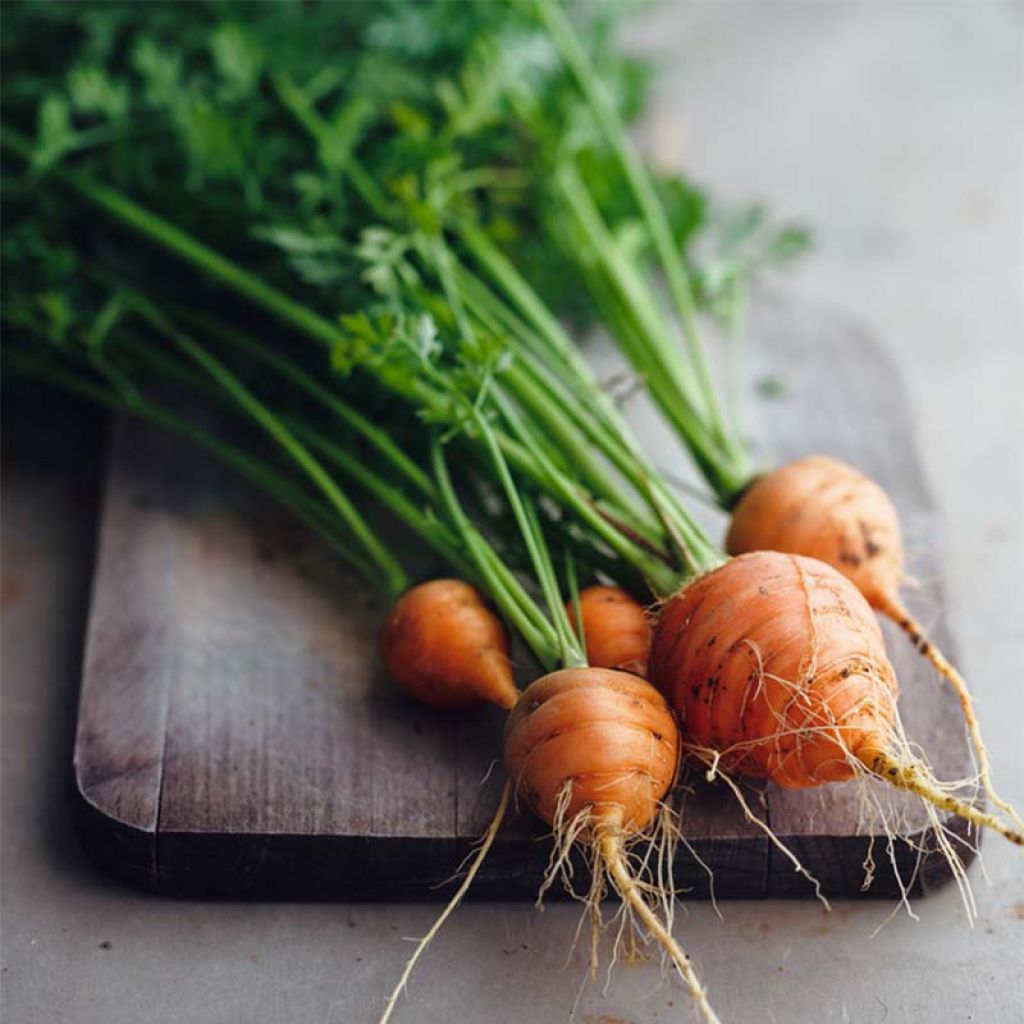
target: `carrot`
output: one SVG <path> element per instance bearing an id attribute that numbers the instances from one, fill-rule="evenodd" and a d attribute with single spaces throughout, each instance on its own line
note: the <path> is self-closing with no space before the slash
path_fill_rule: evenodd
<path id="1" fill-rule="evenodd" d="M 671 933 L 645 899 L 642 887 L 629 865 L 629 847 L 664 828 L 663 801 L 676 777 L 680 745 L 676 722 L 663 697 L 652 686 L 634 675 L 609 669 L 585 667 L 558 670 L 535 681 L 525 691 L 507 720 L 505 732 L 505 766 L 518 798 L 554 829 L 556 855 L 545 882 L 549 885 L 560 869 L 568 885 L 567 857 L 573 845 L 584 847 L 594 880 L 587 902 L 595 911 L 604 893 L 605 875 L 622 901 L 669 955 L 707 1021 L 718 1021 L 689 961 Z M 660 894 L 664 901 L 673 899 L 670 891 Z"/>
<path id="2" fill-rule="evenodd" d="M 439 439 L 431 447 L 436 480 L 448 517 L 463 536 L 489 591 L 548 672 L 513 700 L 505 731 L 504 749 L 508 778 L 497 811 L 467 869 L 467 876 L 426 935 L 418 942 L 388 1000 L 379 1024 L 387 1024 L 414 966 L 462 898 L 487 855 L 513 793 L 553 829 L 554 847 L 538 900 L 559 877 L 573 897 L 571 854 L 578 849 L 590 865 L 590 888 L 582 897 L 590 910 L 592 925 L 591 968 L 596 971 L 601 902 L 608 886 L 622 899 L 628 918 L 655 940 L 674 964 L 708 1023 L 718 1022 L 689 960 L 672 935 L 672 861 L 678 830 L 675 813 L 665 801 L 677 775 L 680 744 L 677 723 L 665 699 L 647 682 L 630 673 L 588 666 L 579 638 L 574 634 L 533 499 L 519 491 L 486 420 L 479 416 L 475 422 L 491 449 L 495 472 L 507 497 L 529 557 L 546 611 L 508 574 L 462 508 Z M 648 855 L 634 859 L 633 848 L 643 841 L 651 844 Z M 567 567 L 570 589 L 575 592 L 575 571 L 570 558 Z"/>
<path id="3" fill-rule="evenodd" d="M 988 754 L 965 680 L 928 637 L 924 628 L 905 607 L 898 590 L 904 577 L 904 551 L 898 513 L 882 487 L 852 467 L 829 456 L 810 456 L 790 463 L 755 480 L 734 508 L 725 546 L 731 555 L 760 550 L 774 550 L 812 557 L 832 565 L 858 588 L 871 606 L 896 622 L 939 673 L 951 683 L 958 697 L 977 758 L 980 782 L 989 798 L 1024 829 L 1024 819 L 994 791 Z"/>
<path id="4" fill-rule="evenodd" d="M 412 696 L 431 707 L 447 710 L 461 709 L 489 701 L 507 709 L 515 704 L 518 694 L 511 668 L 508 637 L 500 621 L 475 588 L 459 579 L 435 579 L 412 587 L 393 605 L 382 632 L 381 645 L 384 662 L 391 677 Z"/>
<path id="5" fill-rule="evenodd" d="M 592 585 L 581 590 L 579 594 L 580 623 L 576 622 L 575 610 L 571 604 L 567 608 L 568 615 L 584 642 L 588 664 L 594 667 L 617 669 L 645 677 L 651 637 L 651 624 L 646 609 L 622 588 L 604 585 Z"/>
<path id="6" fill-rule="evenodd" d="M 417 961 L 466 893 L 490 849 L 507 809 L 510 792 L 553 829 L 555 846 L 539 899 L 560 874 L 573 895 L 569 857 L 574 849 L 581 849 L 591 870 L 591 887 L 584 899 L 594 917 L 594 943 L 600 930 L 599 905 L 605 894 L 606 877 L 635 920 L 642 924 L 673 961 L 708 1024 L 720 1024 L 689 960 L 647 898 L 652 893 L 660 900 L 669 921 L 675 893 L 671 883 L 671 864 L 677 827 L 665 800 L 676 779 L 680 750 L 679 732 L 674 715 L 662 695 L 647 682 L 626 672 L 582 666 L 556 670 L 536 680 L 521 694 L 506 721 L 504 751 L 508 777 L 497 810 L 458 890 L 412 953 L 378 1023 L 387 1024 Z M 657 846 L 658 882 L 640 880 L 630 863 L 632 847 L 645 840 Z"/>
<path id="7" fill-rule="evenodd" d="M 886 656 L 881 631 L 864 597 L 849 580 L 825 563 L 805 556 L 755 551 L 738 557 L 692 582 L 666 603 L 656 630 L 649 661 L 649 676 L 681 716 L 686 740 L 717 765 L 742 775 L 769 778 L 785 788 L 802 788 L 867 776 L 879 777 L 977 825 L 992 828 L 1018 844 L 1024 844 L 1024 835 L 996 817 L 946 792 L 924 763 L 912 754 L 898 717 L 896 675 Z"/>

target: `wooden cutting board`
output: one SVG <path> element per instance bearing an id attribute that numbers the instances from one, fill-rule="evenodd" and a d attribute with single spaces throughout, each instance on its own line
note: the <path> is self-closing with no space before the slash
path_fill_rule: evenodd
<path id="1" fill-rule="evenodd" d="M 383 611 L 338 560 L 275 507 L 188 445 L 126 420 L 115 425 L 108 466 L 74 758 L 74 796 L 83 841 L 100 865 L 119 877 L 164 895 L 235 898 L 443 899 L 450 895 L 452 874 L 487 823 L 499 798 L 502 715 L 494 709 L 449 717 L 420 708 L 399 694 L 380 669 L 374 646 Z M 917 455 L 906 396 L 893 360 L 864 333 L 834 316 L 768 304 L 760 313 L 751 350 L 747 424 L 764 465 L 815 451 L 834 454 L 864 468 L 894 497 L 902 515 L 919 589 L 908 598 L 948 651 L 937 560 L 941 531 Z M 834 896 L 861 896 L 865 859 L 872 848 L 876 875 L 867 896 L 892 897 L 898 888 L 878 821 L 862 818 L 861 789 L 851 783 L 814 792 L 785 792 L 770 785 L 748 791 L 760 813 Z M 714 872 L 716 896 L 732 897 L 808 895 L 810 886 L 742 815 L 726 787 L 692 780 L 683 822 L 693 849 Z M 923 746 L 940 778 L 955 779 L 971 774 L 958 703 L 896 631 L 886 626 L 887 641 L 902 683 L 901 706 L 909 735 Z M 506 823 L 471 893 L 478 898 L 533 898 L 550 849 L 538 825 L 522 814 Z M 921 893 L 949 879 L 946 863 L 899 843 L 891 854 L 912 891 Z M 920 839 L 928 823 L 913 801 L 872 783 L 878 803 Z M 664 463 L 677 471 L 685 460 L 648 412 L 634 417 Z M 699 897 L 708 893 L 708 875 L 689 851 L 680 850 L 676 876 Z"/>

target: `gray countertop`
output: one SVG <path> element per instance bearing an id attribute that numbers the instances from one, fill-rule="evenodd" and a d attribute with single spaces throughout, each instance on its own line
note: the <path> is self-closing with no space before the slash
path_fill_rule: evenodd
<path id="1" fill-rule="evenodd" d="M 830 308 L 864 322 L 894 351 L 907 377 L 925 463 L 947 526 L 943 552 L 953 624 L 1004 794 L 1024 808 L 1024 687 L 1020 686 L 1024 560 L 1024 4 L 921 1 L 916 3 L 668 3 L 641 15 L 633 36 L 665 59 L 646 140 L 665 162 L 683 163 L 729 198 L 759 197 L 815 226 L 819 247 L 792 278 L 771 286 L 788 301 Z M 35 436 L 9 442 L 32 456 L 11 461 L 4 488 L 2 992 L 4 1024 L 372 1022 L 410 947 L 403 938 L 424 933 L 437 908 L 399 905 L 240 905 L 164 902 L 105 881 L 82 859 L 67 817 L 70 742 L 92 556 L 98 419 L 50 406 L 12 421 Z M 1024 1020 L 1024 858 L 1009 845 L 991 837 L 971 875 L 979 912 L 972 932 L 953 887 L 914 905 L 917 921 L 900 912 L 873 938 L 892 907 L 874 902 L 842 904 L 828 917 L 816 903 L 728 903 L 719 921 L 708 904 L 688 905 L 676 924 L 726 1022 L 1007 1022 Z M 397 1019 L 425 1024 L 455 1019 L 503 1024 L 569 1019 L 584 973 L 581 955 L 564 965 L 579 911 L 571 906 L 476 904 L 460 908 L 416 973 Z M 589 1024 L 633 1024 L 694 1018 L 682 990 L 649 964 L 617 967 L 607 988 L 591 984 L 580 993 L 576 1020 Z M 937 538 L 911 537 L 912 545 L 942 543 Z"/>

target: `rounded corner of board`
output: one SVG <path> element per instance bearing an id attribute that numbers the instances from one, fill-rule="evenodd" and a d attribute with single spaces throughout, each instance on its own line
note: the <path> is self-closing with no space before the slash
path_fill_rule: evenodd
<path id="1" fill-rule="evenodd" d="M 91 861 L 102 873 L 115 880 L 135 888 L 158 895 L 168 895 L 157 870 L 156 847 L 156 832 L 139 827 L 123 820 L 94 797 L 83 784 L 79 773 L 75 770 L 71 787 L 71 809 L 78 840 Z"/>

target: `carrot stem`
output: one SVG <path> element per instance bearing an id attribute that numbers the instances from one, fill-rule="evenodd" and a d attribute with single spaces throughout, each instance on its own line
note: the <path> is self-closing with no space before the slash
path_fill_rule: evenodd
<path id="1" fill-rule="evenodd" d="M 409 586 L 409 578 L 397 560 L 375 535 L 359 512 L 315 457 L 295 437 L 275 414 L 265 405 L 230 371 L 200 344 L 178 330 L 164 318 L 161 313 L 139 294 L 132 298 L 133 305 L 152 325 L 174 343 L 198 366 L 259 426 L 272 438 L 305 473 L 333 507 L 354 537 L 358 539 L 377 571 L 381 573 L 389 594 L 396 598 Z"/>
<path id="2" fill-rule="evenodd" d="M 533 653 L 545 668 L 549 669 L 558 664 L 559 638 L 554 628 L 507 569 L 462 508 L 450 476 L 441 443 L 435 437 L 431 449 L 432 461 L 442 500 L 457 530 L 463 538 L 468 550 L 487 586 L 490 594 L 503 613 L 520 633 Z"/>
<path id="3" fill-rule="evenodd" d="M 560 8 L 549 0 L 537 0 L 536 7 L 540 17 L 577 82 L 593 113 L 597 124 L 615 153 L 653 241 L 682 325 L 690 356 L 699 384 L 699 401 L 694 409 L 706 408 L 713 434 L 721 441 L 728 440 L 698 326 L 696 306 L 687 274 L 672 236 L 664 210 L 648 171 L 630 141 L 614 103 L 592 65 L 590 59 Z"/>
<path id="4" fill-rule="evenodd" d="M 208 332 L 271 368 L 294 384 L 369 442 L 395 469 L 425 497 L 430 500 L 436 499 L 436 489 L 430 478 L 392 439 L 388 433 L 377 426 L 337 395 L 320 385 L 310 374 L 302 370 L 293 360 L 286 358 L 253 337 L 210 316 L 177 306 L 173 308 L 176 316 L 200 329 Z"/>
<path id="5" fill-rule="evenodd" d="M 476 424 L 492 457 L 494 467 L 518 526 L 547 606 L 560 649 L 560 662 L 563 667 L 581 667 L 587 664 L 584 652 L 566 617 L 549 551 L 532 505 L 519 492 L 495 439 L 493 432 L 484 417 L 475 411 Z"/>

